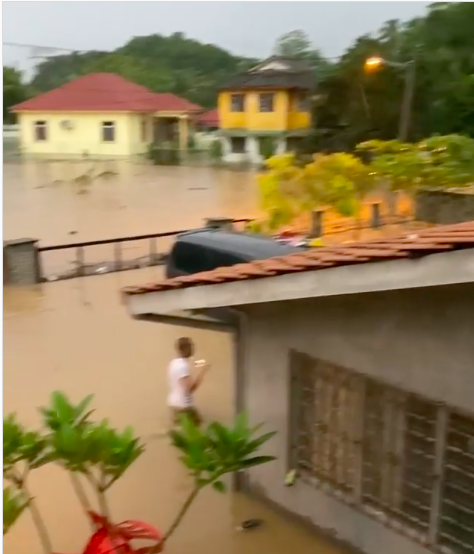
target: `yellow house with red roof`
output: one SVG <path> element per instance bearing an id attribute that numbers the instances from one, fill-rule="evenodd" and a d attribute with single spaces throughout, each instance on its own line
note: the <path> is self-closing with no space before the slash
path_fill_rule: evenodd
<path id="1" fill-rule="evenodd" d="M 91 157 L 115 158 L 140 155 L 146 153 L 150 144 L 174 143 L 183 151 L 187 148 L 190 121 L 202 108 L 170 93 L 155 93 L 116 74 L 97 73 L 83 76 L 58 88 L 35 97 L 13 107 L 12 111 L 16 113 L 19 127 L 21 153 L 27 156 L 42 156 L 58 158 Z"/>

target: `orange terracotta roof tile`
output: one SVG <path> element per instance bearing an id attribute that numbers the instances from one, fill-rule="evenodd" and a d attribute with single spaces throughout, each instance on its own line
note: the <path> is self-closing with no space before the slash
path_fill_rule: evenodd
<path id="1" fill-rule="evenodd" d="M 418 258 L 426 255 L 464 248 L 474 248 L 474 221 L 454 225 L 434 227 L 393 237 L 337 246 L 314 248 L 298 253 L 221 268 L 184 277 L 180 277 L 142 286 L 131 286 L 123 288 L 122 292 L 127 295 L 140 294 L 205 285 L 225 283 L 236 281 L 263 278 L 303 271 L 323 270 L 326 268 L 351 264 L 357 264 L 386 261 L 404 258 Z"/>

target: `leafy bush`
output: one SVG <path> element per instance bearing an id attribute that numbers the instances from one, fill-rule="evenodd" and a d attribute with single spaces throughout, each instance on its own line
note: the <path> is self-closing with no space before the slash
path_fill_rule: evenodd
<path id="1" fill-rule="evenodd" d="M 162 143 L 164 144 L 159 146 L 154 145 L 149 147 L 148 154 L 148 158 L 152 161 L 154 165 L 180 165 L 181 161 L 181 154 L 179 149 L 176 145 Z"/>
<path id="2" fill-rule="evenodd" d="M 210 155 L 212 159 L 216 161 L 220 161 L 222 159 L 223 153 L 223 149 L 221 139 L 217 138 L 211 142 L 209 150 Z"/>
<path id="3" fill-rule="evenodd" d="M 271 158 L 275 154 L 276 148 L 275 140 L 270 137 L 262 137 L 259 142 L 259 146 L 260 154 L 264 160 Z"/>
<path id="4" fill-rule="evenodd" d="M 343 153 L 315 155 L 310 163 L 301 165 L 293 153 L 271 157 L 266 163 L 268 171 L 259 176 L 259 182 L 261 205 L 267 216 L 267 227 L 271 231 L 288 224 L 303 213 L 309 213 L 320 205 L 331 206 L 343 216 L 358 216 L 363 200 L 373 189 L 375 182 L 370 170 L 357 157 Z"/>

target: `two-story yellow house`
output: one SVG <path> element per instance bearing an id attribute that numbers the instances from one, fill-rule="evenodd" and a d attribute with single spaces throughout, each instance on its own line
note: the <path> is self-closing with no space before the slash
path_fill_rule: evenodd
<path id="1" fill-rule="evenodd" d="M 263 141 L 271 139 L 276 154 L 295 149 L 298 141 L 308 133 L 311 125 L 311 110 L 310 97 L 314 89 L 314 79 L 311 71 L 302 61 L 274 56 L 254 67 L 247 72 L 237 75 L 219 91 L 218 108 L 224 162 L 241 162 L 246 161 L 257 164 L 262 160 Z"/>

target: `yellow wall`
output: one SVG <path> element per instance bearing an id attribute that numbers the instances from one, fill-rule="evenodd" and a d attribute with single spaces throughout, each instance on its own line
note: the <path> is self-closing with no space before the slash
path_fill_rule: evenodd
<path id="1" fill-rule="evenodd" d="M 220 92 L 218 100 L 218 105 L 220 124 L 221 129 L 240 129 L 252 132 L 265 131 L 283 131 L 306 128 L 310 126 L 311 122 L 310 112 L 299 112 L 297 103 L 291 94 L 286 91 L 269 91 L 263 93 L 275 93 L 274 112 L 259 112 L 259 92 L 251 91 L 235 91 L 236 94 L 245 94 L 244 112 L 231 112 L 231 97 L 234 92 Z"/>
<path id="2" fill-rule="evenodd" d="M 62 157 L 73 156 L 81 156 L 86 152 L 91 156 L 118 157 L 144 153 L 147 147 L 147 141 L 142 141 L 141 130 L 142 115 L 129 113 L 109 113 L 57 112 L 53 113 L 26 112 L 17 114 L 20 131 L 20 142 L 23 152 L 28 155 L 49 155 Z M 115 142 L 106 142 L 102 141 L 102 121 L 115 121 Z M 47 141 L 35 141 L 34 121 L 47 121 Z M 63 128 L 60 123 L 65 120 L 71 121 L 74 129 L 68 130 Z"/>

